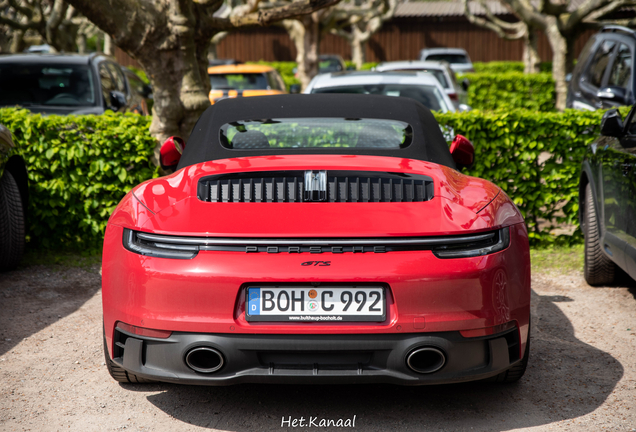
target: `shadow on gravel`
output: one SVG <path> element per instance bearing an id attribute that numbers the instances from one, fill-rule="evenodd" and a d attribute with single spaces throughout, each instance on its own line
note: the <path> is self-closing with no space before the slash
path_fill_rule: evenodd
<path id="1" fill-rule="evenodd" d="M 77 310 L 101 288 L 101 278 L 99 274 L 99 265 L 81 266 L 82 258 L 77 257 L 76 266 L 60 265 L 21 265 L 17 270 L 0 273 L 0 357 L 26 338 L 40 331 Z"/>
<path id="2" fill-rule="evenodd" d="M 636 280 L 632 279 L 627 273 L 619 269 L 618 273 L 616 277 L 616 283 L 612 286 L 621 287 L 626 287 L 632 296 L 636 299 Z"/>
<path id="3" fill-rule="evenodd" d="M 316 424 L 322 419 L 355 419 L 356 430 L 381 431 L 399 429 L 430 431 L 437 430 L 460 430 L 487 431 L 534 427 L 574 418 L 590 413 L 599 407 L 623 375 L 623 366 L 610 355 L 576 339 L 571 323 L 554 303 L 573 301 L 565 296 L 538 296 L 533 292 L 534 315 L 530 363 L 527 373 L 519 383 L 508 385 L 474 383 L 423 387 L 403 387 L 383 385 L 343 386 L 287 386 L 245 385 L 230 387 L 202 387 L 161 384 L 146 386 L 123 385 L 127 390 L 161 392 L 146 397 L 152 404 L 183 423 L 231 431 L 280 430 L 283 420 L 315 417 Z"/>

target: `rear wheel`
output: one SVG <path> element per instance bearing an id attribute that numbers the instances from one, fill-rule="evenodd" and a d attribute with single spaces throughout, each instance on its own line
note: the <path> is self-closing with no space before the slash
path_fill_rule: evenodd
<path id="1" fill-rule="evenodd" d="M 9 270 L 17 267 L 24 251 L 25 243 L 25 225 L 24 210 L 18 185 L 12 175 L 9 171 L 5 171 L 0 179 L 0 270 Z"/>
<path id="2" fill-rule="evenodd" d="M 603 253 L 598 226 L 597 214 L 595 208 L 590 184 L 588 183 L 585 188 L 584 221 L 585 246 L 584 249 L 584 277 L 588 284 L 592 286 L 599 286 L 611 284 L 615 278 L 616 265 Z"/>
<path id="3" fill-rule="evenodd" d="M 147 383 L 151 383 L 155 382 L 155 381 L 136 376 L 136 375 L 128 372 L 124 369 L 120 367 L 114 362 L 110 358 L 106 342 L 105 334 L 104 333 L 103 341 L 105 361 L 109 373 L 112 378 L 116 381 L 123 383 L 136 383 L 140 384 Z"/>

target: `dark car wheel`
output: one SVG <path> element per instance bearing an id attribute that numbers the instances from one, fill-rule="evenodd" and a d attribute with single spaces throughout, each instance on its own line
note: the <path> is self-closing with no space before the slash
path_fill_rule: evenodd
<path id="1" fill-rule="evenodd" d="M 603 253 L 597 221 L 597 214 L 595 208 L 590 184 L 586 184 L 585 199 L 583 220 L 584 224 L 585 244 L 584 251 L 584 277 L 588 284 L 592 286 L 599 286 L 611 284 L 615 278 L 616 265 Z"/>
<path id="2" fill-rule="evenodd" d="M 114 362 L 110 358 L 108 352 L 105 336 L 104 334 L 103 341 L 105 361 L 109 373 L 112 378 L 116 381 L 123 383 L 135 383 L 139 384 L 148 383 L 152 383 L 156 381 L 146 379 L 135 375 L 126 371 L 126 370 L 120 367 Z"/>
<path id="3" fill-rule="evenodd" d="M 19 189 L 17 184 L 14 178 L 9 171 L 5 171 L 0 179 L 0 270 L 9 270 L 17 267 L 23 254 L 25 245 L 25 222 L 23 205 Z"/>

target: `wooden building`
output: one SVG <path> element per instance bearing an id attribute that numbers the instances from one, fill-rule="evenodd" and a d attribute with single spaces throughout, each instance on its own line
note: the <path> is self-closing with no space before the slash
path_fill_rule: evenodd
<path id="1" fill-rule="evenodd" d="M 417 59 L 422 48 L 445 47 L 458 47 L 466 49 L 473 61 L 521 60 L 522 52 L 522 41 L 507 41 L 498 37 L 494 32 L 469 23 L 465 16 L 461 2 L 453 1 L 407 2 L 399 4 L 394 18 L 386 23 L 372 38 L 367 45 L 367 61 L 372 62 Z M 244 61 L 294 61 L 296 52 L 294 46 L 284 29 L 274 26 L 260 28 L 244 29 L 230 33 L 219 45 L 217 50 L 219 58 L 232 58 Z M 322 54 L 338 54 L 347 59 L 351 59 L 351 51 L 347 40 L 327 33 L 323 38 L 320 49 Z M 491 1 L 488 6 L 499 18 L 510 21 L 517 20 L 497 1 Z M 542 32 L 537 46 L 543 62 L 551 60 L 552 54 L 549 44 Z M 575 48 L 577 56 L 594 29 L 580 36 Z M 473 1 L 474 13 L 480 14 L 480 6 Z"/>
<path id="2" fill-rule="evenodd" d="M 483 62 L 496 61 L 520 61 L 522 54 L 522 40 L 507 41 L 498 37 L 494 32 L 469 23 L 464 14 L 461 2 L 455 1 L 406 2 L 399 4 L 394 18 L 386 23 L 372 38 L 367 45 L 367 61 L 373 62 L 417 59 L 422 48 L 445 47 L 458 47 L 466 49 L 473 61 Z M 232 32 L 219 44 L 217 51 L 219 58 L 229 58 L 245 61 L 294 61 L 296 53 L 295 47 L 284 29 L 275 25 L 270 27 L 247 28 Z M 342 38 L 327 33 L 322 39 L 320 50 L 322 54 L 338 54 L 347 59 L 351 58 L 350 45 Z M 497 0 L 488 2 L 489 8 L 498 18 L 509 21 L 517 21 Z M 538 50 L 542 61 L 551 61 L 552 52 L 544 33 L 539 34 Z M 596 30 L 588 30 L 578 38 L 575 48 L 575 55 L 578 56 L 585 43 Z M 138 66 L 137 62 L 117 48 L 116 53 L 117 60 L 124 65 Z M 479 14 L 483 13 L 479 4 L 472 2 L 473 13 Z"/>

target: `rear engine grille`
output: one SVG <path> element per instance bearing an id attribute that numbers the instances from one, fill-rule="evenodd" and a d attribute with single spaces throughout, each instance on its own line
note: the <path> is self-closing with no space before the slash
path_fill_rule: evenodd
<path id="1" fill-rule="evenodd" d="M 208 202 L 297 202 L 312 201 L 305 192 L 305 171 L 261 171 L 255 172 L 224 174 L 211 176 L 200 179 L 198 187 L 198 199 Z M 433 180 L 427 176 L 413 174 L 358 171 L 327 171 L 326 197 L 325 202 L 424 202 L 433 198 Z"/>

